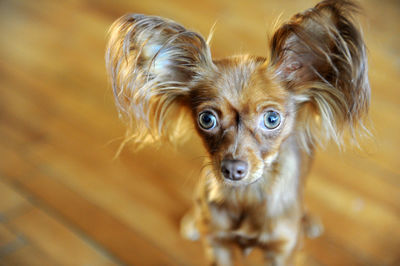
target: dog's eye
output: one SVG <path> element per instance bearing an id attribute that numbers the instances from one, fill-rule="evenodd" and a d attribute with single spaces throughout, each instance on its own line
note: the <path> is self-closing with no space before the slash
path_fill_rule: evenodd
<path id="1" fill-rule="evenodd" d="M 264 123 L 265 127 L 269 129 L 273 129 L 279 126 L 281 121 L 281 118 L 279 113 L 271 110 L 272 111 L 268 111 L 264 116 Z"/>
<path id="2" fill-rule="evenodd" d="M 217 124 L 217 119 L 215 115 L 209 111 L 205 111 L 199 114 L 199 123 L 200 127 L 206 130 L 210 130 L 214 128 Z"/>

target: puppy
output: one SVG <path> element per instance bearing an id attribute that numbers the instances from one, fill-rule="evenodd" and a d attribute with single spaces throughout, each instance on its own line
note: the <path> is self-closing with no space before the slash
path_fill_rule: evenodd
<path id="1" fill-rule="evenodd" d="M 149 143 L 178 142 L 188 136 L 188 129 L 195 127 L 205 146 L 209 156 L 201 175 L 193 208 L 182 219 L 181 231 L 185 237 L 195 240 L 200 236 L 205 246 L 206 255 L 211 265 L 232 265 L 232 244 L 237 244 L 246 254 L 254 247 L 261 248 L 268 264 L 275 265 L 292 265 L 294 253 L 304 233 L 316 236 L 322 229 L 305 212 L 303 204 L 303 185 L 316 147 L 332 140 L 341 146 L 345 131 L 354 139 L 366 130 L 362 122 L 369 108 L 370 89 L 367 73 L 367 59 L 362 35 L 355 25 L 354 18 L 358 8 L 355 3 L 345 0 L 327 0 L 304 12 L 297 14 L 277 29 L 270 41 L 270 51 L 268 57 L 241 55 L 223 59 L 213 59 L 207 41 L 200 35 L 170 20 L 158 17 L 133 14 L 123 16 L 111 26 L 106 54 L 106 63 L 120 116 L 128 123 L 128 139 L 142 145 Z"/>

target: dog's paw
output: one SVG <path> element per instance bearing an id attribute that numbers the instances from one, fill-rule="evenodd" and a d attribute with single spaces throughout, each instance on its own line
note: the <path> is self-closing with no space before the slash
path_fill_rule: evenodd
<path id="1" fill-rule="evenodd" d="M 196 241 L 200 238 L 200 234 L 198 229 L 197 228 L 195 220 L 193 216 L 190 212 L 187 212 L 181 220 L 180 231 L 182 237 L 189 240 L 194 241 Z"/>
<path id="2" fill-rule="evenodd" d="M 303 228 L 305 235 L 309 238 L 316 238 L 322 235 L 323 231 L 324 231 L 324 227 L 321 221 L 318 217 L 309 214 L 305 214 L 303 217 L 302 224 L 303 222 Z"/>

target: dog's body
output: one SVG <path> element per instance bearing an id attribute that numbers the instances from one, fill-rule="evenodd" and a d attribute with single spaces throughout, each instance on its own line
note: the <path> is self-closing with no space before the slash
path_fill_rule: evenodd
<path id="1" fill-rule="evenodd" d="M 290 138 L 283 143 L 277 159 L 263 174 L 261 178 L 268 181 L 260 181 L 243 187 L 231 188 L 223 185 L 215 181 L 215 177 L 211 175 L 204 170 L 201 177 L 201 183 L 198 187 L 195 204 L 192 210 L 183 218 L 181 228 L 183 235 L 195 241 L 199 235 L 206 236 L 204 240 L 208 251 L 208 256 L 222 265 L 231 265 L 231 252 L 232 244 L 238 244 L 246 255 L 255 247 L 262 248 L 265 252 L 266 259 L 278 265 L 286 265 L 290 259 L 299 239 L 304 232 L 313 238 L 323 230 L 318 221 L 314 221 L 303 211 L 302 200 L 302 192 L 304 179 L 310 162 L 310 157 L 300 151 L 297 146 L 294 139 Z"/>
<path id="2" fill-rule="evenodd" d="M 361 35 L 353 23 L 352 16 L 357 8 L 351 1 L 324 1 L 312 9 L 297 15 L 277 30 L 271 41 L 271 53 L 269 58 L 246 56 L 240 56 L 219 60 L 212 60 L 208 44 L 199 34 L 187 30 L 174 22 L 157 17 L 138 15 L 127 15 L 115 22 L 111 29 L 106 59 L 120 113 L 129 123 L 133 139 L 138 143 L 157 142 L 165 140 L 174 141 L 185 135 L 188 121 L 193 121 L 209 153 L 209 159 L 202 173 L 194 206 L 182 220 L 181 232 L 190 239 L 202 237 L 210 262 L 219 265 L 231 265 L 231 244 L 236 242 L 246 253 L 256 246 L 264 250 L 266 259 L 274 265 L 286 265 L 291 263 L 294 251 L 304 233 L 315 237 L 321 229 L 306 213 L 302 204 L 304 180 L 310 166 L 314 147 L 331 139 L 340 144 L 345 129 L 349 127 L 353 138 L 358 127 L 363 128 L 361 119 L 367 112 L 369 104 L 369 89 L 365 48 Z"/>

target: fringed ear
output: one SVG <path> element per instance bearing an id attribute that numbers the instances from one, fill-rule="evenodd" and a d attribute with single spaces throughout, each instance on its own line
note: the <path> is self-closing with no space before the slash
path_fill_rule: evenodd
<path id="1" fill-rule="evenodd" d="M 140 145 L 164 140 L 171 141 L 185 136 L 187 127 L 183 125 L 186 119 L 187 112 L 184 107 L 185 98 L 188 94 L 191 82 L 205 69 L 214 67 L 208 46 L 203 38 L 199 34 L 187 30 L 175 22 L 158 17 L 135 14 L 128 14 L 114 22 L 109 31 L 109 38 L 106 53 L 106 65 L 111 81 L 117 106 L 121 117 L 129 123 L 128 139 Z"/>
<path id="2" fill-rule="evenodd" d="M 271 66 L 278 78 L 293 94 L 299 104 L 297 129 L 301 140 L 306 148 L 316 144 L 323 144 L 325 140 L 333 139 L 338 145 L 342 144 L 344 129 L 349 128 L 353 141 L 358 133 L 357 129 L 367 132 L 361 119 L 368 113 L 370 94 L 370 90 L 367 72 L 367 65 L 366 50 L 361 33 L 354 24 L 354 17 L 359 7 L 350 1 L 342 0 L 327 0 L 304 12 L 296 15 L 288 22 L 284 24 L 276 31 L 271 40 Z"/>

